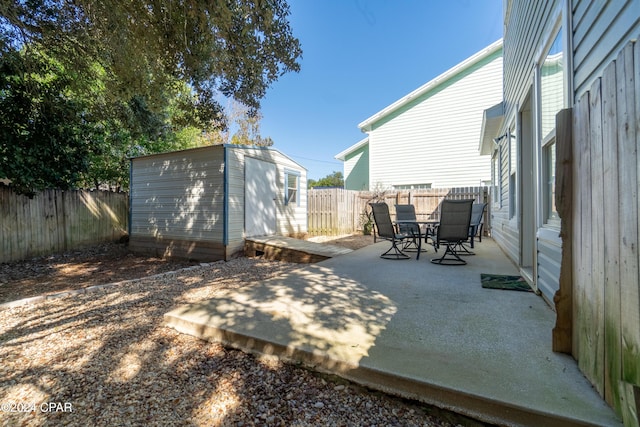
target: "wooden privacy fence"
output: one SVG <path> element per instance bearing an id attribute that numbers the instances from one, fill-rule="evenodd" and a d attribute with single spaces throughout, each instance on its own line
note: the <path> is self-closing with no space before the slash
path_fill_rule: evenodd
<path id="1" fill-rule="evenodd" d="M 308 191 L 308 197 L 307 201 L 308 211 L 308 233 L 311 235 L 340 235 L 353 233 L 358 228 L 358 208 L 356 203 L 358 191 L 335 188 L 331 189 L 313 189 Z"/>
<path id="2" fill-rule="evenodd" d="M 364 212 L 370 212 L 369 202 L 383 201 L 389 205 L 392 217 L 395 217 L 395 204 L 412 204 L 416 207 L 417 220 L 438 219 L 438 207 L 443 199 L 473 199 L 477 202 L 488 202 L 488 187 L 458 187 L 456 188 L 445 188 L 410 190 L 399 190 L 370 192 L 339 189 L 313 189 L 308 191 L 308 234 L 313 235 L 337 235 L 353 233 L 363 228 Z M 485 229 L 489 230 L 488 221 L 489 215 L 485 214 Z"/>
<path id="3" fill-rule="evenodd" d="M 640 172 L 640 43 L 632 41 L 622 50 L 617 59 L 605 68 L 603 74 L 577 102 L 573 111 L 573 135 L 572 166 L 573 190 L 566 196 L 574 203 L 566 225 L 572 237 L 573 258 L 572 263 L 572 288 L 560 288 L 561 296 L 569 298 L 573 304 L 573 353 L 582 371 L 611 405 L 627 420 L 634 419 L 637 426 L 638 402 L 640 395 L 640 213 L 640 197 L 638 193 Z"/>
<path id="4" fill-rule="evenodd" d="M 0 187 L 0 263 L 20 260 L 42 255 L 51 254 L 108 241 L 115 241 L 127 233 L 128 209 L 128 194 L 116 192 L 75 190 L 71 191 L 49 190 L 42 191 L 32 198 L 16 194 L 8 187 Z"/>

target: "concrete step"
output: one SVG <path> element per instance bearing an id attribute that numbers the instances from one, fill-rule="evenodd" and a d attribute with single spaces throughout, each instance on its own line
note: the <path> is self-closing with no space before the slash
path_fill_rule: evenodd
<path id="1" fill-rule="evenodd" d="M 318 243 L 282 236 L 260 236 L 245 239 L 245 256 L 254 257 L 260 255 L 266 259 L 300 263 L 313 263 L 322 261 L 337 256 L 346 254 L 353 251 L 350 249 L 328 244 Z"/>

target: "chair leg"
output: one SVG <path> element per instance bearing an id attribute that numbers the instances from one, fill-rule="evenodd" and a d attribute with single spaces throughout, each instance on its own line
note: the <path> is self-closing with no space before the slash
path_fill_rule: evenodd
<path id="1" fill-rule="evenodd" d="M 467 265 L 466 261 L 461 258 L 458 254 L 455 249 L 459 242 L 450 242 L 452 243 L 446 242 L 446 248 L 445 252 L 441 258 L 430 259 L 433 264 L 447 265 Z M 449 257 L 446 255 L 450 255 Z"/>
<path id="2" fill-rule="evenodd" d="M 392 244 L 391 248 L 381 255 L 380 256 L 381 258 L 386 259 L 399 260 L 404 259 L 408 259 L 410 258 L 407 254 L 403 253 L 398 247 L 395 238 L 392 242 Z"/>
<path id="3" fill-rule="evenodd" d="M 436 253 L 438 252 L 438 247 L 437 240 L 435 236 L 435 233 L 429 230 L 428 229 L 425 233 L 424 243 L 428 245 L 428 239 L 431 238 L 433 248 Z"/>
<path id="4" fill-rule="evenodd" d="M 456 252 L 457 253 L 461 256 L 468 256 L 475 255 L 475 253 L 471 251 L 465 246 L 465 242 L 460 242 L 456 244 L 455 248 L 457 249 Z M 473 248 L 473 245 L 471 245 L 471 248 Z"/>
<path id="5" fill-rule="evenodd" d="M 418 252 L 418 250 L 421 252 L 425 252 L 427 251 L 424 247 L 423 249 L 420 241 L 421 237 L 420 234 L 416 234 L 412 232 L 411 234 L 411 238 L 402 243 L 402 251 L 409 252 Z"/>

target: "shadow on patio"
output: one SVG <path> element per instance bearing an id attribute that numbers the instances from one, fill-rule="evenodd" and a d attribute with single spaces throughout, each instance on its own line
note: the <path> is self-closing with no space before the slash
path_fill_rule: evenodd
<path id="1" fill-rule="evenodd" d="M 621 425 L 614 413 L 591 387 L 571 357 L 551 352 L 551 333 L 556 315 L 540 297 L 532 293 L 483 289 L 480 283 L 480 273 L 517 274 L 516 270 L 490 238 L 475 247 L 476 256 L 469 257 L 466 267 L 450 267 L 431 264 L 432 248 L 418 260 L 389 261 L 378 258 L 389 243 L 382 242 L 317 264 L 306 265 L 288 274 L 274 278 L 242 291 L 228 292 L 215 299 L 178 308 L 165 315 L 166 324 L 182 332 L 206 339 L 221 341 L 244 350 L 270 354 L 305 364 L 379 390 L 429 403 L 491 423 L 506 425 Z"/>

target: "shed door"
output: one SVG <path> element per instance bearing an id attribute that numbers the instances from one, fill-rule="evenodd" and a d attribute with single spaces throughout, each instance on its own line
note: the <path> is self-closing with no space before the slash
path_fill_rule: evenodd
<path id="1" fill-rule="evenodd" d="M 276 165 L 272 163 L 259 160 L 253 158 L 245 157 L 245 237 L 268 235 L 276 234 L 276 203 L 277 195 L 276 172 Z"/>

